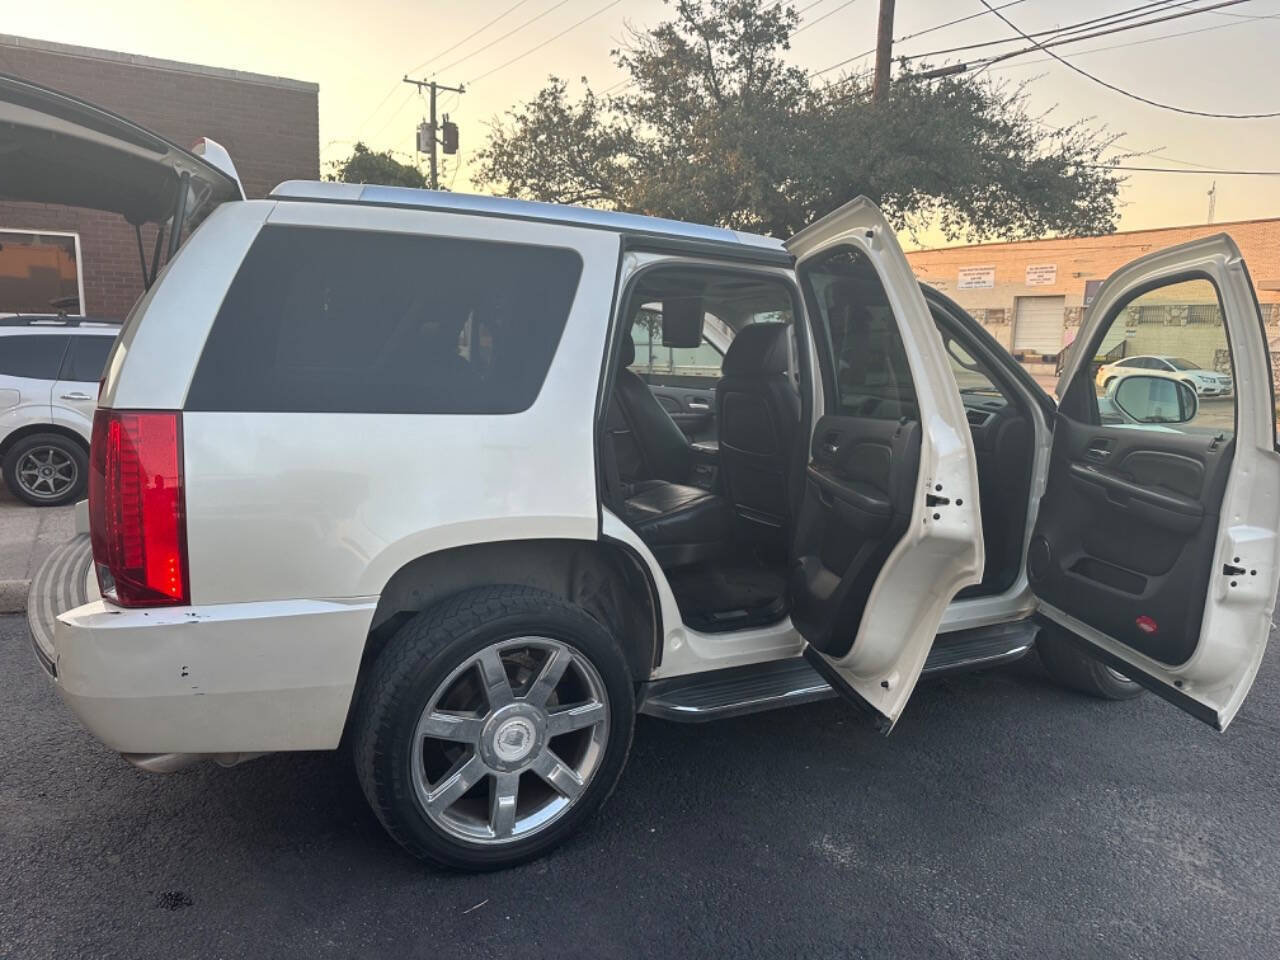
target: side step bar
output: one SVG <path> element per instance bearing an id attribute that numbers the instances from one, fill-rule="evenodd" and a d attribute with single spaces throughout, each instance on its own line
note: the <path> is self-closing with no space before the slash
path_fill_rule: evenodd
<path id="1" fill-rule="evenodd" d="M 801 656 L 789 659 L 671 678 L 647 683 L 642 690 L 640 713 L 676 722 L 703 722 L 832 698 L 838 694 Z M 938 635 L 921 674 L 921 680 L 953 672 L 967 671 L 1013 662 L 1027 653 L 1032 647 L 1039 627 L 1030 619 Z"/>

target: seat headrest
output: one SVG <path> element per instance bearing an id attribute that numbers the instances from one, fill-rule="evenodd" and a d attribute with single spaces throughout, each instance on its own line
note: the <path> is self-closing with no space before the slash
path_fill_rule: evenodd
<path id="1" fill-rule="evenodd" d="M 789 333 L 789 324 L 778 322 L 748 324 L 737 333 L 723 359 L 722 370 L 723 375 L 762 375 L 784 373 L 788 370 L 788 355 L 787 340 Z"/>
<path id="2" fill-rule="evenodd" d="M 621 353 L 619 363 L 619 368 L 624 368 L 630 366 L 635 361 L 635 345 L 630 329 L 624 335 L 621 347 Z"/>

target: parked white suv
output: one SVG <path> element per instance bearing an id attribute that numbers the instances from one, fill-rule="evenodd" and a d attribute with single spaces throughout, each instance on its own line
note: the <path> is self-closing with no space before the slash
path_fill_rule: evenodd
<path id="1" fill-rule="evenodd" d="M 0 469 L 11 492 L 29 504 L 44 506 L 67 504 L 83 498 L 87 483 L 88 451 L 99 382 L 108 353 L 120 328 L 118 323 L 73 317 L 0 315 Z"/>
<path id="2" fill-rule="evenodd" d="M 465 869 L 492 869 L 542 854 L 574 832 L 614 788 L 626 758 L 636 713 L 693 722 L 839 695 L 882 732 L 894 727 L 921 676 L 1009 661 L 1039 643 L 1055 676 L 1099 696 L 1131 696 L 1142 684 L 1220 729 L 1236 714 L 1262 657 L 1279 577 L 1280 457 L 1275 448 L 1268 354 L 1251 289 L 1236 247 L 1223 235 L 1148 256 L 1118 271 L 1100 291 L 1079 338 L 1095 348 L 1126 303 L 1167 281 L 1201 277 L 1220 293 L 1238 381 L 1234 429 L 1177 429 L 1165 406 L 1150 430 L 1139 379 L 1119 398 L 1131 423 L 1103 425 L 1087 364 L 1068 365 L 1058 406 L 956 304 L 918 286 L 891 230 L 868 200 L 855 200 L 785 243 L 721 229 L 583 209 L 379 186 L 289 182 L 263 200 L 245 200 L 227 162 L 208 163 L 93 107 L 13 81 L 1 81 L 0 120 L 18 141 L 0 154 L 0 191 L 30 196 L 57 192 L 38 172 L 113 159 L 116 189 L 95 199 L 135 220 L 172 218 L 177 238 L 199 223 L 131 313 L 110 359 L 94 423 L 90 503 L 95 582 L 87 602 L 61 614 L 43 659 L 64 699 L 98 738 L 145 768 L 169 770 L 201 757 L 233 762 L 266 751 L 336 749 L 346 733 L 367 799 L 388 831 L 413 854 Z M 701 350 L 706 328 L 716 328 L 722 362 L 696 444 L 676 424 L 679 402 L 637 374 L 634 349 Z"/>

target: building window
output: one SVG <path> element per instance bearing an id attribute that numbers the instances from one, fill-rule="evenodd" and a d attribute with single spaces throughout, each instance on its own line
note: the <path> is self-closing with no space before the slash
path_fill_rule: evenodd
<path id="1" fill-rule="evenodd" d="M 48 314 L 53 313 L 81 314 L 83 298 L 79 236 L 72 233 L 0 229 L 0 313 Z"/>

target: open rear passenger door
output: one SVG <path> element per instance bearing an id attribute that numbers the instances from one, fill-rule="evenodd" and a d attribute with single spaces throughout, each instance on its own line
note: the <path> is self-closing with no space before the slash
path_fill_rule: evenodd
<path id="1" fill-rule="evenodd" d="M 963 405 L 928 306 L 889 225 L 871 202 L 860 197 L 802 231 L 786 244 L 794 254 L 820 378 L 792 551 L 792 621 L 807 643 L 804 656 L 842 694 L 866 712 L 884 733 L 896 722 L 919 677 L 945 609 L 959 589 L 980 581 L 984 558 L 974 451 Z"/>
<path id="2" fill-rule="evenodd" d="M 1064 639 L 1220 730 L 1230 724 L 1252 684 L 1265 648 L 1280 575 L 1280 458 L 1275 445 L 1275 403 L 1267 344 L 1256 298 L 1238 248 L 1223 233 L 1151 254 L 1113 273 L 1097 294 L 1063 375 L 1048 476 L 1028 554 L 1028 572 L 1042 614 Z M 1196 379 L 1138 369 L 1118 380 L 1098 385 L 1097 364 L 1111 343 L 1134 346 L 1127 355 L 1165 355 L 1176 369 L 1196 371 Z"/>

